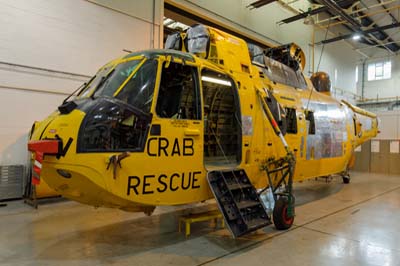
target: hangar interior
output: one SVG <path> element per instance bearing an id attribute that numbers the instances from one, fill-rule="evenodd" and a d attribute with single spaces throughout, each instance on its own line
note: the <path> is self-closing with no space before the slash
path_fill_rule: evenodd
<path id="1" fill-rule="evenodd" d="M 400 149 L 400 105 L 398 83 L 400 76 L 400 0 L 388 0 L 153 0 L 146 1 L 132 0 L 50 0 L 0 0 L 0 152 L 0 265 L 306 265 L 398 265 L 400 254 Z M 249 47 L 254 45 L 265 51 L 294 42 L 304 53 L 305 65 L 301 67 L 305 78 L 323 70 L 330 78 L 330 95 L 356 112 L 362 109 L 377 116 L 378 134 L 355 148 L 349 185 L 339 175 L 327 174 L 321 170 L 321 176 L 294 182 L 295 218 L 291 229 L 280 231 L 270 224 L 244 236 L 232 238 L 230 224 L 220 225 L 221 215 L 203 218 L 191 225 L 190 237 L 178 231 L 182 218 L 199 213 L 214 213 L 222 207 L 207 187 L 208 200 L 191 195 L 199 201 L 188 204 L 169 204 L 161 202 L 156 209 L 141 207 L 140 212 L 127 212 L 118 209 L 88 206 L 66 198 L 45 183 L 35 186 L 32 182 L 32 156 L 27 147 L 36 121 L 41 121 L 60 107 L 73 92 L 90 80 L 102 66 L 114 59 L 148 49 L 163 49 L 169 35 L 184 32 L 198 24 L 203 24 L 241 39 Z M 204 137 L 199 145 L 181 140 L 174 142 L 166 164 L 180 163 L 189 167 L 192 162 L 183 157 L 174 161 L 170 156 L 200 149 L 203 155 L 197 163 L 207 170 L 251 162 L 245 149 L 249 146 L 247 136 L 257 133 L 244 129 L 246 125 L 256 125 L 256 117 L 251 121 L 239 113 L 245 111 L 239 103 L 247 100 L 251 107 L 265 103 L 257 98 L 245 98 L 238 91 L 246 89 L 243 84 L 234 82 L 230 74 L 222 75 L 217 65 L 198 73 L 190 59 L 177 52 L 171 56 L 185 59 L 166 61 L 159 65 L 163 75 L 154 83 L 160 86 L 155 114 L 156 118 L 175 119 L 174 115 L 215 125 L 185 132 L 186 136 L 194 136 L 204 130 Z M 107 170 L 114 171 L 114 180 L 119 171 L 125 171 L 120 162 L 130 155 L 129 151 L 118 155 L 109 154 Z M 129 129 L 141 130 L 147 134 L 137 121 L 147 121 L 148 115 L 129 108 L 135 120 Z M 297 130 L 310 132 L 311 119 L 305 115 Z M 140 161 L 147 169 L 156 169 L 162 161 Z M 157 137 L 158 155 L 167 154 L 167 146 Z M 286 135 L 296 140 L 297 127 L 288 124 Z M 188 186 L 195 188 L 196 172 L 190 172 Z M 147 142 L 139 141 L 151 156 L 151 137 Z M 160 136 L 161 129 L 152 125 L 149 134 Z M 138 184 L 128 183 L 128 193 L 136 193 Z M 278 105 L 277 112 L 285 112 L 289 120 L 291 108 L 282 109 Z M 148 188 L 144 180 L 142 193 L 154 193 Z M 202 93 L 192 89 L 202 82 Z M 184 123 L 173 121 L 171 125 L 185 127 Z M 368 123 L 360 122 L 360 130 L 365 130 Z M 162 87 L 176 88 L 163 94 Z M 56 171 L 68 179 L 69 172 Z M 175 107 L 179 96 L 186 99 Z M 338 123 L 328 130 L 339 131 Z M 273 207 L 262 205 L 267 212 Z M 230 43 L 238 42 L 232 36 Z M 115 200 L 109 204 L 121 204 Z"/>

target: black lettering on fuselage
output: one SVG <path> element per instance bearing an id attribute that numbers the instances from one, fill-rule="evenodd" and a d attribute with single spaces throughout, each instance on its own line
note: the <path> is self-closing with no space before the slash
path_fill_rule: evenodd
<path id="1" fill-rule="evenodd" d="M 152 157 L 159 156 L 157 157 L 166 156 L 172 156 L 170 157 L 177 156 L 177 157 L 184 156 L 194 156 L 194 140 L 191 138 L 185 138 L 181 139 L 177 138 L 174 138 L 173 142 L 164 137 L 156 138 L 148 138 L 147 145 L 147 154 Z"/>
<path id="2" fill-rule="evenodd" d="M 151 153 L 151 142 L 155 140 L 157 140 L 157 138 L 149 138 L 148 142 L 147 143 L 147 152 L 149 156 L 153 156 L 153 157 L 157 156 L 157 153 Z"/>
<path id="3" fill-rule="evenodd" d="M 132 188 L 137 196 L 139 194 L 137 188 L 140 184 L 140 178 L 136 176 L 129 176 L 128 179 L 127 194 L 129 197 L 130 193 L 130 191 Z M 131 183 L 134 178 L 136 180 L 136 184 L 132 185 L 132 183 Z"/>
<path id="4" fill-rule="evenodd" d="M 158 178 L 158 182 L 161 186 L 162 184 L 162 188 L 157 188 L 157 191 L 161 193 L 166 191 L 168 187 L 167 182 L 166 184 L 163 180 L 162 182 L 162 178 L 166 179 L 167 177 L 167 175 L 163 174 L 161 174 Z"/>
<path id="5" fill-rule="evenodd" d="M 156 176 L 154 175 L 145 175 L 143 179 L 143 187 L 142 194 L 152 194 L 155 192 L 152 190 L 148 190 L 145 188 L 150 187 L 151 183 L 150 183 L 146 180 L 149 178 L 153 178 Z"/>
<path id="6" fill-rule="evenodd" d="M 171 191 L 175 191 L 178 190 L 179 187 L 177 186 L 173 187 L 173 181 L 174 177 L 180 177 L 178 173 L 173 173 L 175 174 L 171 175 L 170 180 L 170 189 Z"/>
<path id="7" fill-rule="evenodd" d="M 180 150 L 179 143 L 177 138 L 175 138 L 175 139 L 172 151 L 171 156 L 174 156 L 174 154 L 178 154 L 176 155 L 180 156 Z"/>
<path id="8" fill-rule="evenodd" d="M 183 156 L 190 156 L 194 155 L 194 151 L 193 144 L 194 144 L 193 139 L 189 138 L 184 138 L 183 141 Z"/>
<path id="9" fill-rule="evenodd" d="M 188 190 L 186 189 L 190 188 L 192 177 L 192 173 L 190 172 L 188 176 L 186 172 L 186 179 L 185 177 L 185 173 L 182 173 L 182 177 L 180 178 L 182 179 L 181 188 L 184 190 Z M 185 180 L 187 180 L 187 184 L 185 187 Z"/>
<path id="10" fill-rule="evenodd" d="M 196 178 L 196 174 L 197 175 L 202 173 L 199 171 L 195 171 L 197 172 L 193 172 L 193 176 L 192 189 L 195 189 L 200 188 L 200 185 L 195 185 L 195 183 L 199 180 Z"/>
<path id="11" fill-rule="evenodd" d="M 163 151 L 165 156 L 169 156 L 168 155 L 167 149 L 169 145 L 169 142 L 167 138 L 159 138 L 158 145 L 158 156 L 161 156 L 161 151 Z"/>
<path id="12" fill-rule="evenodd" d="M 131 191 L 132 189 L 135 195 L 145 195 L 157 193 L 172 192 L 199 189 L 200 187 L 200 181 L 198 176 L 203 172 L 199 171 L 190 172 L 174 173 L 170 175 L 165 174 L 155 175 L 145 175 L 141 178 L 137 176 L 128 176 L 127 195 L 131 195 Z"/>

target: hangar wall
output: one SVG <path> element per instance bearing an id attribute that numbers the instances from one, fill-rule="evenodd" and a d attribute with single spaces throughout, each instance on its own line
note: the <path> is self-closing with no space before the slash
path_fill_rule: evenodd
<path id="1" fill-rule="evenodd" d="M 376 138 L 362 145 L 361 149 L 356 152 L 356 160 L 355 169 L 359 171 L 363 171 L 390 174 L 400 174 L 400 164 L 398 163 L 400 159 L 400 154 L 397 149 L 400 143 L 400 110 L 384 111 L 376 112 L 379 119 L 379 130 L 380 132 Z M 391 57 L 381 57 L 365 61 L 364 84 L 364 98 L 371 99 L 378 99 L 395 97 L 399 97 L 398 85 L 400 82 L 400 59 L 398 55 Z M 368 81 L 368 63 L 387 60 L 390 59 L 392 63 L 391 79 Z M 358 95 L 362 95 L 362 62 L 359 66 L 359 81 L 357 84 Z"/>
<path id="2" fill-rule="evenodd" d="M 383 57 L 373 59 L 365 61 L 364 84 L 364 97 L 371 99 L 381 98 L 394 97 L 400 96 L 400 93 L 397 86 L 400 82 L 400 58 L 397 54 L 397 56 L 393 56 Z M 391 79 L 381 80 L 368 81 L 368 64 L 380 61 L 384 61 L 387 60 L 391 60 L 392 66 Z M 362 62 L 359 65 L 360 72 L 359 81 L 360 81 L 357 85 L 357 90 L 359 95 L 361 95 L 362 87 L 361 78 L 362 80 L 361 72 L 362 66 Z"/>
<path id="3" fill-rule="evenodd" d="M 380 132 L 376 138 L 376 139 L 389 140 L 396 139 L 400 139 L 400 110 L 395 110 L 397 111 L 391 111 L 377 112 L 377 113 L 379 120 L 379 128 Z"/>
<path id="4" fill-rule="evenodd" d="M 352 94 L 357 94 L 356 83 L 356 71 L 357 61 L 359 57 L 348 43 L 343 41 L 341 42 L 337 42 L 330 44 L 326 44 L 324 49 L 322 45 L 316 45 L 315 54 L 315 71 L 326 71 L 330 76 L 333 87 L 341 89 Z M 323 40 L 325 37 L 325 31 L 319 29 L 316 34 L 316 41 Z M 345 95 L 337 94 L 336 98 L 345 98 L 354 103 L 354 99 L 348 99 Z M 322 49 L 324 50 L 321 59 L 320 57 Z M 321 61 L 318 69 L 319 60 Z M 334 37 L 328 35 L 328 38 Z"/>
<path id="5" fill-rule="evenodd" d="M 400 174 L 400 163 L 399 165 L 400 158 L 400 110 L 394 111 L 384 111 L 376 113 L 379 119 L 379 130 L 380 132 L 377 137 L 363 144 L 360 148 L 356 150 L 356 157 L 355 170 L 359 171 L 380 173 L 389 174 Z"/>
<path id="6" fill-rule="evenodd" d="M 108 61 L 124 54 L 123 49 L 136 50 L 160 46 L 160 22 L 162 18 L 163 8 L 163 0 L 147 1 L 134 0 L 128 1 L 115 1 L 95 0 L 91 1 L 75 0 L 60 0 L 54 1 L 38 0 L 34 1 L 12 0 L 0 0 L 0 105 L 3 111 L 0 115 L 0 165 L 15 164 L 25 164 L 27 159 L 26 145 L 27 133 L 30 129 L 33 121 L 43 119 L 58 106 L 63 99 L 96 72 L 99 67 Z"/>

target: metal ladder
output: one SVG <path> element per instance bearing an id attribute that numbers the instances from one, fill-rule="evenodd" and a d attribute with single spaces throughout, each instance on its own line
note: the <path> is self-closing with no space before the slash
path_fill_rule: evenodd
<path id="1" fill-rule="evenodd" d="M 272 223 L 270 218 L 265 209 L 256 190 L 250 181 L 243 169 L 236 169 L 234 170 L 229 170 L 213 171 L 209 172 L 207 178 L 211 189 L 217 201 L 220 210 L 224 217 L 227 226 L 234 237 L 238 237 L 266 226 Z"/>

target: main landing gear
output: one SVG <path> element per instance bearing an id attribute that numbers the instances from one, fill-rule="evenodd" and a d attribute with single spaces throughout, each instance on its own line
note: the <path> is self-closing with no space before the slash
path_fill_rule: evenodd
<path id="1" fill-rule="evenodd" d="M 293 213 L 290 217 L 288 213 L 289 203 L 288 199 L 284 197 L 279 197 L 275 203 L 275 205 L 273 211 L 273 221 L 276 228 L 276 229 L 280 230 L 284 230 L 289 229 L 292 225 L 294 221 L 294 215 Z M 293 210 L 294 212 L 294 207 Z"/>
<path id="2" fill-rule="evenodd" d="M 261 191 L 260 194 L 269 188 L 271 190 L 275 204 L 273 210 L 273 221 L 277 230 L 286 230 L 290 228 L 294 222 L 295 212 L 295 199 L 292 188 L 293 186 L 293 179 L 295 160 L 291 153 L 288 153 L 286 157 L 276 160 L 270 160 L 263 164 L 263 168 L 267 174 L 269 186 Z"/>

